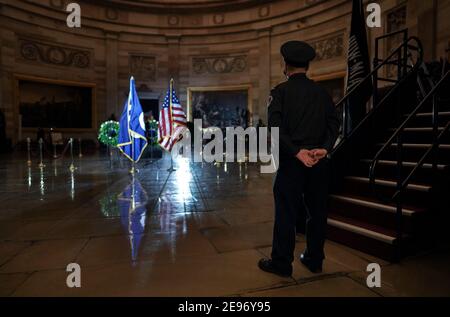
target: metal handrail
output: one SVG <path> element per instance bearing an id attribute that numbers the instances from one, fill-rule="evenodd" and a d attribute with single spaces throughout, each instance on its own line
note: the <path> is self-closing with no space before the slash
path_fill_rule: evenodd
<path id="1" fill-rule="evenodd" d="M 419 51 L 418 62 L 410 69 L 414 69 L 417 65 L 421 63 L 423 59 L 423 50 L 421 42 L 416 36 L 412 36 L 402 43 L 394 50 L 391 53 L 383 62 L 379 64 L 362 80 L 354 87 L 336 104 L 336 108 L 342 108 L 347 100 L 364 84 L 376 74 L 380 68 L 388 64 L 395 55 L 400 53 L 403 48 L 412 49 Z M 374 107 L 366 116 L 353 130 L 349 135 L 343 134 L 341 142 L 334 149 L 331 154 L 332 155 L 336 152 L 355 131 L 371 116 L 371 112 L 377 107 Z M 345 108 L 343 112 L 344 113 L 343 128 L 345 132 L 346 120 Z M 416 41 L 417 46 L 413 46 L 407 43 L 412 41 Z M 379 103 L 381 104 L 385 98 Z"/>
<path id="2" fill-rule="evenodd" d="M 369 79 L 382 67 L 390 63 L 390 59 L 393 57 L 412 40 L 416 41 L 417 45 L 416 47 L 414 46 L 409 46 L 408 44 L 408 48 L 412 49 L 416 49 L 421 52 L 420 53 L 420 57 L 424 56 L 423 55 L 423 51 L 421 42 L 417 37 L 413 36 L 410 36 L 406 41 L 402 43 L 381 63 L 377 66 L 358 84 L 347 93 L 336 105 L 336 107 L 341 107 L 346 100 L 360 87 Z"/>
<path id="3" fill-rule="evenodd" d="M 422 167 L 425 162 L 425 161 L 432 151 L 433 151 L 441 144 L 441 140 L 449 129 L 450 127 L 450 120 L 445 127 L 441 132 L 437 138 L 437 142 L 433 143 L 433 144 L 422 157 L 410 173 L 405 179 L 402 183 L 400 187 L 395 193 L 392 197 L 392 200 L 395 200 L 400 194 L 409 184 L 416 171 Z"/>
<path id="4" fill-rule="evenodd" d="M 409 30 L 406 28 L 403 29 L 399 30 L 388 33 L 385 34 L 378 37 L 377 36 L 377 40 L 379 40 L 393 36 L 399 34 L 403 33 L 404 34 Z"/>
<path id="5" fill-rule="evenodd" d="M 371 163 L 369 171 L 369 176 L 370 184 L 373 188 L 375 181 L 375 170 L 379 162 L 381 154 L 389 147 L 391 146 L 394 141 L 405 128 L 408 124 L 412 118 L 414 118 L 420 109 L 428 102 L 431 97 L 433 97 L 436 92 L 445 81 L 450 74 L 449 70 L 445 75 L 427 95 L 419 104 L 414 110 L 400 126 L 383 146 L 377 153 Z"/>

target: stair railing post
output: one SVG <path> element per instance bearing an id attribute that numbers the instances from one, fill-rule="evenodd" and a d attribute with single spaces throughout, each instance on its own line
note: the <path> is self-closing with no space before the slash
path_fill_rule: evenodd
<path id="1" fill-rule="evenodd" d="M 404 44 L 401 50 L 402 71 L 401 78 L 403 78 L 405 77 L 407 73 L 408 55 L 408 42 L 407 44 L 408 36 L 408 32 L 406 29 L 403 33 L 403 42 Z"/>
<path id="2" fill-rule="evenodd" d="M 436 93 L 433 95 L 432 102 L 432 128 L 433 126 L 432 139 L 433 137 L 432 144 L 433 148 L 432 153 L 432 179 L 433 185 L 435 184 L 437 176 L 437 172 L 438 154 L 439 148 L 437 144 L 438 143 L 439 127 L 439 105 L 438 105 Z"/>
<path id="3" fill-rule="evenodd" d="M 396 199 L 396 215 L 395 219 L 396 223 L 396 234 L 397 236 L 395 250 L 397 259 L 400 259 L 403 234 L 402 222 L 403 214 L 402 216 L 403 210 L 402 201 L 403 187 L 402 189 L 403 183 L 402 179 L 403 161 L 403 145 L 401 133 L 397 137 L 397 179 L 396 190 L 397 194 Z"/>
<path id="4" fill-rule="evenodd" d="M 372 109 L 373 107 L 374 109 L 378 102 L 378 70 L 376 70 L 373 75 L 373 90 L 372 105 Z M 379 39 L 376 39 L 375 44 L 375 57 L 373 63 L 373 67 L 375 70 L 378 66 L 379 60 Z"/>
<path id="5" fill-rule="evenodd" d="M 345 101 L 342 108 L 342 135 L 344 139 L 347 137 L 347 117 L 347 101 Z"/>

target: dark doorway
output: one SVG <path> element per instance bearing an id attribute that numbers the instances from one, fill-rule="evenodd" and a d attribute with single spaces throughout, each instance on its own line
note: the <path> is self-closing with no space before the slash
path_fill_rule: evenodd
<path id="1" fill-rule="evenodd" d="M 159 119 L 159 100 L 157 99 L 140 99 L 140 101 L 144 114 L 147 116 L 153 115 L 154 119 L 158 121 Z"/>

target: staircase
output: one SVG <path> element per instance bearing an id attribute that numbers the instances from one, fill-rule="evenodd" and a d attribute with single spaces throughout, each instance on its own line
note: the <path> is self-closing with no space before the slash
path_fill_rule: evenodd
<path id="1" fill-rule="evenodd" d="M 450 87 L 450 76 L 448 72 L 437 84 L 432 83 L 433 88 L 424 91 L 420 76 L 422 64 L 421 51 L 414 64 L 404 65 L 405 69 L 399 70 L 402 74 L 386 95 L 378 98 L 378 102 L 367 116 L 349 135 L 344 135 L 343 140 L 332 153 L 331 157 L 335 172 L 328 219 L 328 238 L 351 247 L 390 261 L 396 261 L 407 255 L 429 246 L 436 237 L 435 233 L 440 232 L 439 225 L 447 215 L 441 206 L 448 202 L 450 191 L 448 185 L 450 177 L 450 101 L 446 96 Z M 371 76 L 377 76 L 382 67 L 391 64 L 400 65 L 400 60 L 392 62 L 392 56 L 377 64 Z M 410 56 L 411 40 L 406 40 L 397 50 Z M 419 42 L 417 50 L 422 50 Z"/>

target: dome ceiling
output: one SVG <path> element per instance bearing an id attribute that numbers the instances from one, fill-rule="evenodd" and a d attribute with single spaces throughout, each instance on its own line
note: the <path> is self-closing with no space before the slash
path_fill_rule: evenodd
<path id="1" fill-rule="evenodd" d="M 130 10 L 154 12 L 173 13 L 186 13 L 199 12 L 222 11 L 229 11 L 251 7 L 275 1 L 273 0 L 193 0 L 116 0 L 91 0 L 90 3 L 95 3 L 104 6 Z"/>

